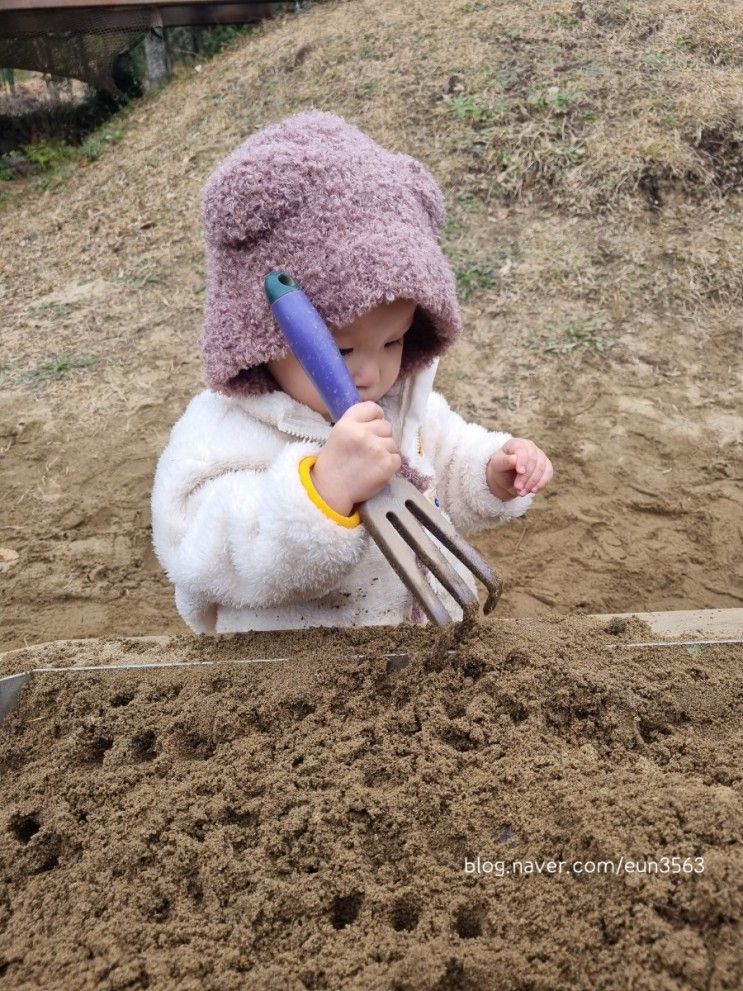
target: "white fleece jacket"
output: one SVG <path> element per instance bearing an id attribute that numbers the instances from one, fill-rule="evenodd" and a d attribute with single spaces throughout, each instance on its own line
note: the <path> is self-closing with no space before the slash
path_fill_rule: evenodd
<path id="1" fill-rule="evenodd" d="M 170 440 L 157 465 L 151 503 L 154 548 L 158 559 L 174 585 L 177 611 L 194 632 L 210 634 L 319 626 L 390 625 L 402 622 L 429 622 L 404 586 L 356 516 L 340 517 L 325 506 L 309 484 L 306 460 L 303 482 L 299 468 L 305 458 L 318 455 L 332 428 L 322 416 L 282 391 L 234 399 L 207 389 L 194 397 L 172 430 Z M 427 494 L 465 536 L 523 514 L 533 499 L 532 494 L 503 503 L 488 491 L 485 475 L 487 461 L 512 435 L 489 430 L 461 418 L 432 387 L 438 361 L 393 387 L 381 401 L 399 449 L 413 467 L 436 480 Z M 454 618 L 461 619 L 462 609 L 428 571 L 427 578 Z M 475 589 L 477 580 L 446 550 L 444 555 Z"/>

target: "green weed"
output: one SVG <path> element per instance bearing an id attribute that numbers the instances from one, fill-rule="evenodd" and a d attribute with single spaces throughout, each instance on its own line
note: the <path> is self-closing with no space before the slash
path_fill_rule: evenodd
<path id="1" fill-rule="evenodd" d="M 50 171 L 75 157 L 75 151 L 63 141 L 53 142 L 42 141 L 30 145 L 24 146 L 21 150 L 24 157 L 45 172 Z"/>
<path id="2" fill-rule="evenodd" d="M 69 314 L 74 308 L 74 304 L 69 302 L 49 301 L 37 303 L 31 305 L 32 309 L 42 312 L 47 312 L 59 316 L 64 316 Z"/>
<path id="3" fill-rule="evenodd" d="M 491 268 L 479 265 L 472 265 L 465 268 L 456 269 L 457 288 L 461 298 L 466 301 L 480 290 L 493 288 L 495 284 L 496 274 Z"/>
<path id="4" fill-rule="evenodd" d="M 94 363 L 97 359 L 90 356 L 82 356 L 68 355 L 51 359 L 38 367 L 33 371 L 24 376 L 25 380 L 38 384 L 58 378 L 74 369 L 86 367 Z"/>
<path id="5" fill-rule="evenodd" d="M 457 217 L 452 214 L 446 215 L 446 217 L 441 229 L 441 236 L 445 239 L 458 235 L 462 229 L 462 222 Z"/>
<path id="6" fill-rule="evenodd" d="M 469 123 L 478 124 L 484 123 L 490 120 L 492 116 L 492 109 L 490 104 L 472 96 L 455 96 L 449 103 L 449 109 L 458 119 Z"/>
<path id="7" fill-rule="evenodd" d="M 80 152 L 89 162 L 93 162 L 97 160 L 104 148 L 111 144 L 115 144 L 119 142 L 123 135 L 122 129 L 115 126 L 106 129 L 99 134 L 92 135 L 80 145 Z"/>
<path id="8" fill-rule="evenodd" d="M 644 57 L 645 64 L 650 68 L 665 68 L 668 63 L 668 58 L 663 52 L 650 52 Z"/>
<path id="9" fill-rule="evenodd" d="M 478 199 L 471 191 L 464 191 L 459 194 L 457 200 L 458 204 L 467 212 L 474 213 L 478 211 L 480 206 Z"/>
<path id="10" fill-rule="evenodd" d="M 605 329 L 605 319 L 599 314 L 593 314 L 583 319 L 568 325 L 561 332 L 554 328 L 555 333 L 532 345 L 532 349 L 537 349 L 546 354 L 564 354 L 579 350 L 592 350 L 603 355 L 612 343 L 603 336 Z"/>
<path id="11" fill-rule="evenodd" d="M 145 288 L 150 285 L 160 283 L 162 280 L 161 275 L 153 269 L 147 268 L 143 268 L 140 272 L 140 274 L 135 276 L 132 280 L 132 283 L 136 289 L 140 290 Z"/>
<path id="12" fill-rule="evenodd" d="M 518 69 L 514 68 L 504 68 L 495 73 L 495 78 L 501 88 L 506 92 L 512 89 L 519 83 L 520 77 L 520 73 Z"/>
<path id="13" fill-rule="evenodd" d="M 585 146 L 578 144 L 574 144 L 565 147 L 562 152 L 562 159 L 569 165 L 579 165 L 584 159 L 586 154 L 586 150 Z"/>
<path id="14" fill-rule="evenodd" d="M 732 61 L 733 53 L 731 48 L 727 45 L 718 43 L 714 43 L 709 50 L 709 59 L 713 65 L 725 65 Z"/>
<path id="15" fill-rule="evenodd" d="M 538 89 L 531 92 L 527 98 L 527 106 L 533 110 L 548 110 L 558 114 L 563 114 L 569 111 L 581 98 L 581 94 L 575 91 L 562 90 L 557 87 L 551 87 L 547 89 Z"/>
<path id="16" fill-rule="evenodd" d="M 355 87 L 354 93 L 357 97 L 362 98 L 371 96 L 378 91 L 380 85 L 379 80 L 371 80 L 364 82 Z"/>
<path id="17" fill-rule="evenodd" d="M 559 28 L 571 29 L 577 27 L 580 22 L 579 18 L 571 15 L 557 14 L 551 17 L 550 22 L 551 26 Z"/>
<path id="18" fill-rule="evenodd" d="M 653 70 L 659 70 L 683 68 L 685 63 L 684 60 L 673 58 L 665 53 L 661 52 L 650 52 L 645 56 L 644 61 L 646 68 Z"/>
<path id="19" fill-rule="evenodd" d="M 4 361 L 0 363 L 0 375 L 4 375 L 11 372 L 18 367 L 18 361 Z"/>
<path id="20" fill-rule="evenodd" d="M 493 182 L 488 187 L 487 195 L 486 199 L 488 200 L 493 197 L 498 200 L 503 200 L 507 198 L 508 194 L 508 190 L 501 183 Z"/>

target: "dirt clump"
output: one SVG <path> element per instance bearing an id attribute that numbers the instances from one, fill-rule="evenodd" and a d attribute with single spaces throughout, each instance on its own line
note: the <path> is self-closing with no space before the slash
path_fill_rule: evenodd
<path id="1" fill-rule="evenodd" d="M 404 991 L 576 988 L 738 988 L 741 969 L 740 740 L 736 710 L 743 686 L 735 645 L 637 649 L 649 632 L 636 620 L 614 625 L 576 618 L 486 623 L 469 630 L 447 654 L 436 631 L 408 629 L 404 659 L 397 627 L 286 634 L 281 646 L 290 662 L 249 665 L 230 662 L 261 654 L 260 635 L 219 638 L 207 644 L 214 667 L 35 676 L 0 729 L 0 863 L 0 988 L 322 989 L 355 988 Z M 100 651 L 92 640 L 66 663 L 93 664 Z M 655 863 L 656 870 L 627 870 L 626 861 Z M 120 641 L 122 660 L 135 655 Z M 193 637 L 192 657 L 203 648 Z"/>

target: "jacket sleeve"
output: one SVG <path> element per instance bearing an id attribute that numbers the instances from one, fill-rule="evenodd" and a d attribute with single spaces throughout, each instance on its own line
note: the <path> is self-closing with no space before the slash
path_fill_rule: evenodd
<path id="1" fill-rule="evenodd" d="M 491 494 L 486 481 L 486 466 L 492 454 L 499 450 L 511 437 L 510 433 L 490 431 L 478 424 L 468 422 L 450 408 L 447 401 L 440 393 L 432 391 L 428 400 L 422 428 L 422 442 L 425 456 L 433 462 L 439 501 L 457 530 L 467 535 L 522 515 L 533 501 L 533 493 L 504 502 Z"/>
<path id="2" fill-rule="evenodd" d="M 192 433 L 175 427 L 170 442 L 158 462 L 152 494 L 153 541 L 157 557 L 172 582 L 196 598 L 240 608 L 246 606 L 263 607 L 319 598 L 333 589 L 341 577 L 360 560 L 369 537 L 365 527 L 354 524 L 354 517 L 340 517 L 344 525 L 333 519 L 306 487 L 306 458 L 317 454 L 317 443 L 288 443 L 268 467 L 242 467 L 223 458 L 205 461 L 205 445 Z M 298 469 L 305 460 L 305 483 Z"/>

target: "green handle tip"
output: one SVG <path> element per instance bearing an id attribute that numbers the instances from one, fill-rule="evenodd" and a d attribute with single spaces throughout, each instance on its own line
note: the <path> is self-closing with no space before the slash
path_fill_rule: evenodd
<path id="1" fill-rule="evenodd" d="M 272 271 L 264 278 L 264 288 L 268 301 L 271 305 L 278 299 L 290 292 L 297 291 L 299 288 L 296 282 L 288 274 L 278 271 Z"/>

